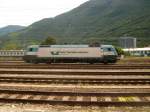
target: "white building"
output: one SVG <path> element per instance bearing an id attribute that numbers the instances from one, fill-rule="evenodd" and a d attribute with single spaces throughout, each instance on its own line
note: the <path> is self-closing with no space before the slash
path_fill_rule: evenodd
<path id="1" fill-rule="evenodd" d="M 130 37 L 121 37 L 119 40 L 119 44 L 121 48 L 136 48 L 136 42 L 137 44 L 136 40 L 137 42 L 136 38 Z"/>
<path id="2" fill-rule="evenodd" d="M 145 47 L 147 48 L 133 48 L 123 49 L 124 52 L 128 52 L 129 53 L 133 56 L 150 56 L 150 47 Z"/>

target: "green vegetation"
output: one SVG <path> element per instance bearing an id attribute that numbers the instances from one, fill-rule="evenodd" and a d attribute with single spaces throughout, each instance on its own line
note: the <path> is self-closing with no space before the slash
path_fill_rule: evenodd
<path id="1" fill-rule="evenodd" d="M 5 35 L 9 33 L 15 32 L 21 30 L 25 28 L 24 26 L 12 25 L 7 26 L 2 28 L 0 28 L 0 35 Z"/>
<path id="2" fill-rule="evenodd" d="M 116 50 L 119 56 L 122 55 L 126 54 L 125 53 L 122 48 L 118 47 L 115 47 Z"/>
<path id="3" fill-rule="evenodd" d="M 12 39 L 12 37 L 17 37 L 21 39 L 19 40 L 26 39 L 26 43 L 30 40 L 36 40 L 40 41 L 40 44 L 45 38 L 43 37 L 47 37 L 50 35 L 53 37 L 58 37 L 56 38 L 55 38 L 59 44 L 68 43 L 90 43 L 91 41 L 98 42 L 102 44 L 110 44 L 117 45 L 118 43 L 118 38 L 125 35 L 130 36 L 137 37 L 138 43 L 138 47 L 145 46 L 149 45 L 150 39 L 150 0 L 91 0 L 87 2 L 69 12 L 63 14 L 52 18 L 43 19 L 43 20 L 36 22 L 24 29 L 17 32 L 17 36 L 16 36 L 9 34 L 1 37 L 2 40 L 9 39 L 7 38 Z"/>
<path id="4" fill-rule="evenodd" d="M 42 42 L 41 45 L 51 45 L 56 44 L 56 40 L 54 38 L 49 36 L 49 37 L 46 38 L 45 41 Z"/>
<path id="5" fill-rule="evenodd" d="M 15 50 L 20 49 L 20 46 L 18 44 L 9 42 L 10 43 L 5 44 L 2 48 L 2 49 L 7 50 Z"/>

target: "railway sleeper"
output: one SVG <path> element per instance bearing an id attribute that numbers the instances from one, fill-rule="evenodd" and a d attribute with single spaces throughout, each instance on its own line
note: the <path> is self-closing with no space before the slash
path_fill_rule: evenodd
<path id="1" fill-rule="evenodd" d="M 143 106 L 150 105 L 150 96 L 141 97 L 137 96 L 114 96 L 116 97 L 108 96 L 77 96 L 66 96 L 60 95 L 62 96 L 54 95 L 45 95 L 28 94 L 17 94 L 5 93 L 1 93 L 0 96 L 0 101 L 7 102 L 14 102 L 31 103 L 41 103 L 58 104 L 76 105 L 91 105 L 108 106 L 112 105 L 119 106 L 138 106 Z"/>

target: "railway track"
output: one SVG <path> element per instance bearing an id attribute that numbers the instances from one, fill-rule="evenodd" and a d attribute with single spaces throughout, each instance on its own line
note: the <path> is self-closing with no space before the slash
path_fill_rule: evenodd
<path id="1" fill-rule="evenodd" d="M 150 71 L 149 69 L 145 70 L 146 69 L 140 70 L 104 70 L 94 69 L 96 70 L 92 69 L 94 70 L 86 69 L 4 69 L 0 68 L 0 74 L 7 74 L 7 75 L 11 74 L 9 75 L 14 74 L 23 74 L 21 75 L 25 74 L 23 75 L 27 74 L 31 74 L 42 75 L 40 74 L 47 75 L 150 75 Z"/>
<path id="2" fill-rule="evenodd" d="M 92 64 L 94 65 L 86 64 L 53 64 L 49 65 L 45 64 L 30 64 L 24 63 L 20 62 L 0 63 L 0 102 L 10 102 L 33 103 L 41 103 L 56 104 L 79 105 L 84 105 L 113 106 L 150 106 L 150 65 L 146 64 L 138 65 L 110 65 Z"/>
<path id="3" fill-rule="evenodd" d="M 150 104 L 150 87 L 148 86 L 130 86 L 124 85 L 126 86 L 74 86 L 69 86 L 63 85 L 65 86 L 56 85 L 58 86 L 50 85 L 41 85 L 27 84 L 29 85 L 23 84 L 2 84 L 1 82 L 0 87 L 0 101 L 3 102 L 8 102 L 13 103 L 11 102 L 31 103 L 36 103 L 57 104 L 75 105 L 86 106 L 90 105 L 105 106 L 149 106 Z"/>
<path id="4" fill-rule="evenodd" d="M 7 65 L 3 64 L 0 64 L 0 68 L 11 68 L 26 69 L 150 69 L 150 65 L 123 65 L 125 66 L 119 65 L 83 65 L 85 64 L 81 65 L 83 64 L 78 65 L 68 64 L 64 65 L 54 64 L 50 65 L 42 64 L 37 65 L 39 64 L 10 64 L 12 65 L 6 64 Z"/>
<path id="5" fill-rule="evenodd" d="M 60 76 L 56 75 L 46 76 L 44 75 L 38 76 L 30 74 L 31 75 L 0 75 L 0 82 L 23 83 L 32 83 L 49 84 L 108 84 L 106 85 L 111 84 L 150 84 L 150 76 L 112 76 L 114 75 L 106 76 L 88 76 L 90 75 L 82 76 L 77 76 L 65 75 Z"/>
<path id="6" fill-rule="evenodd" d="M 149 60 L 147 61 L 142 62 L 138 62 L 134 61 L 136 62 L 129 61 L 121 63 L 116 63 L 114 64 L 108 63 L 106 66 L 109 65 L 120 65 L 118 66 L 122 65 L 121 66 L 127 65 L 131 66 L 129 65 L 142 65 L 140 66 L 145 65 L 149 65 L 150 66 Z M 106 64 L 100 63 L 96 63 L 92 64 L 86 63 L 50 63 L 52 64 L 48 63 L 47 64 L 45 63 L 40 63 L 35 65 L 41 65 L 41 64 L 45 65 L 43 64 L 48 65 L 100 65 L 105 66 L 105 65 Z M 32 63 L 27 63 L 21 60 L 0 60 L 0 65 L 5 64 L 23 64 L 25 65 L 30 64 L 34 64 Z"/>
<path id="7" fill-rule="evenodd" d="M 0 101 L 7 102 L 14 102 L 33 103 L 39 103 L 58 104 L 77 105 L 89 105 L 108 106 L 149 106 L 150 104 L 150 96 L 148 92 L 143 92 L 145 91 L 139 92 L 98 92 L 79 91 L 48 91 L 24 90 L 6 89 L 1 89 L 0 92 Z M 24 89 L 26 88 L 21 88 Z"/>

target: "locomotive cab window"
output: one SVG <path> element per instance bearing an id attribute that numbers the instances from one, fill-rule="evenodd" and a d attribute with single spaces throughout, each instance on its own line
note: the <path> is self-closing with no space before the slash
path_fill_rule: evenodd
<path id="1" fill-rule="evenodd" d="M 112 49 L 111 48 L 107 48 L 108 51 L 112 51 Z"/>
<path id="2" fill-rule="evenodd" d="M 102 49 L 106 52 L 110 52 L 114 50 L 111 48 L 104 48 Z"/>
<path id="3" fill-rule="evenodd" d="M 38 48 L 29 48 L 28 51 L 31 52 L 37 52 L 38 50 Z"/>

